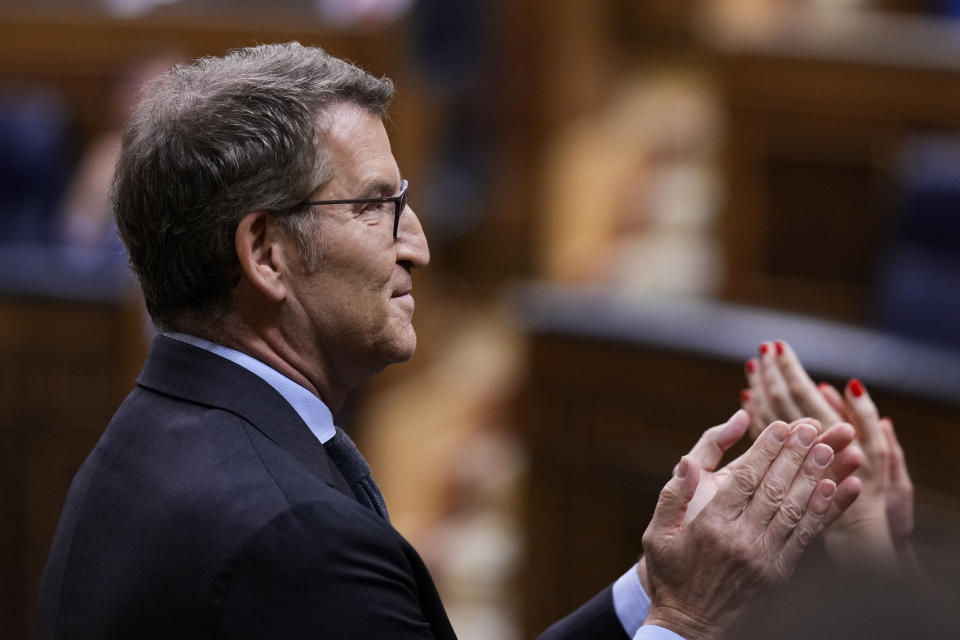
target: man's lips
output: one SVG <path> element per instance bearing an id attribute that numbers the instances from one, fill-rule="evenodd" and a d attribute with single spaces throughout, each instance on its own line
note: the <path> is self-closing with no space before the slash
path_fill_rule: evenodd
<path id="1" fill-rule="evenodd" d="M 391 301 L 396 303 L 401 308 L 406 308 L 411 314 L 414 308 L 415 302 L 410 289 L 401 292 L 397 292 L 391 297 Z"/>
<path id="2" fill-rule="evenodd" d="M 408 281 L 398 285 L 390 297 L 394 298 L 404 297 L 402 296 L 410 295 L 412 291 L 412 283 Z"/>

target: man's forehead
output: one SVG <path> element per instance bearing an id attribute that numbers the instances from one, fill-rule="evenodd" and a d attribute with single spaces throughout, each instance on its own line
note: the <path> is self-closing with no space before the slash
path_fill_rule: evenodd
<path id="1" fill-rule="evenodd" d="M 380 118 L 357 105 L 349 103 L 338 103 L 329 108 L 323 117 L 325 130 L 320 142 L 332 170 L 331 178 L 321 190 L 349 188 L 352 192 L 344 197 L 362 197 L 391 194 L 399 187 L 399 172 L 392 154 L 389 138 Z"/>
<path id="2" fill-rule="evenodd" d="M 386 145 L 388 152 L 390 145 L 386 130 L 380 118 L 357 104 L 346 102 L 340 102 L 329 106 L 320 117 L 320 127 L 328 144 L 345 144 L 352 146 L 358 143 L 368 144 L 372 143 Z"/>

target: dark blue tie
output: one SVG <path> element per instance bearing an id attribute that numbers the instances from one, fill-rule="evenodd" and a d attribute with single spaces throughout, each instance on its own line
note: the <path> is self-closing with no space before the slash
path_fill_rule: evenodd
<path id="1" fill-rule="evenodd" d="M 325 449 L 349 484 L 358 501 L 374 511 L 388 522 L 390 521 L 383 495 L 374 480 L 369 466 L 356 446 L 347 434 L 340 428 L 336 426 L 336 434 L 324 444 Z"/>

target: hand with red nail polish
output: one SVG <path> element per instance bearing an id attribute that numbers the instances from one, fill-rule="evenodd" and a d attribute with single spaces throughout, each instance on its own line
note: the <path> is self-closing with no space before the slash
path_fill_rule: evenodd
<path id="1" fill-rule="evenodd" d="M 912 531 L 912 488 L 908 507 L 904 508 L 904 496 L 899 487 L 895 491 L 892 484 L 890 439 L 885 432 L 875 405 L 860 380 L 854 378 L 847 383 L 843 397 L 829 385 L 821 386 L 821 391 L 833 405 L 848 415 L 857 432 L 858 445 L 863 453 L 863 460 L 857 474 L 862 483 L 861 494 L 856 502 L 834 526 L 825 539 L 832 556 L 842 562 L 864 563 L 891 562 L 896 561 L 898 544 L 894 539 L 894 530 L 901 537 L 900 546 L 909 547 L 909 536 Z M 905 477 L 909 480 L 904 462 L 900 478 Z M 897 520 L 893 523 L 889 517 L 891 513 Z M 902 540 L 906 528 L 907 542 Z M 901 471 L 899 465 L 894 472 Z"/>
<path id="2" fill-rule="evenodd" d="M 849 380 L 843 395 L 828 384 L 814 385 L 788 343 L 776 340 L 773 344 L 778 356 L 759 358 L 756 372 L 747 372 L 749 399 L 741 404 L 751 412 L 751 434 L 755 427 L 777 419 L 794 420 L 803 415 L 818 419 L 828 431 L 836 425 L 847 421 L 856 430 L 857 446 L 844 453 L 836 463 L 852 464 L 855 456 L 862 463 L 856 475 L 861 481 L 861 495 L 856 501 L 825 535 L 828 549 L 839 560 L 854 558 L 858 561 L 885 561 L 894 555 L 892 549 L 909 549 L 909 539 L 913 526 L 912 486 L 902 455 L 896 460 L 891 460 L 893 447 L 865 386 L 859 379 Z"/>
<path id="3" fill-rule="evenodd" d="M 751 414 L 750 434 L 755 437 L 767 425 L 776 420 L 791 422 L 803 418 L 814 418 L 826 429 L 844 421 L 843 417 L 826 401 L 806 372 L 787 342 L 780 340 L 772 342 L 774 357 L 768 343 L 762 343 L 760 358 L 750 358 L 745 371 L 751 399 L 750 405 L 744 406 Z"/>
<path id="4" fill-rule="evenodd" d="M 862 556 L 857 529 L 875 533 L 884 531 L 883 519 L 879 514 L 881 502 L 885 511 L 886 529 L 889 533 L 896 555 L 904 566 L 920 571 L 912 550 L 911 539 L 914 526 L 914 491 L 903 451 L 896 436 L 893 423 L 889 418 L 879 418 L 877 410 L 863 383 L 856 378 L 847 383 L 844 395 L 830 384 L 821 383 L 819 387 L 826 400 L 856 428 L 860 447 L 864 454 L 864 464 L 858 474 L 862 479 L 864 496 L 850 513 L 826 536 L 828 547 L 841 548 L 846 545 L 858 551 L 857 556 Z M 889 545 L 882 541 L 874 545 L 889 554 Z"/>

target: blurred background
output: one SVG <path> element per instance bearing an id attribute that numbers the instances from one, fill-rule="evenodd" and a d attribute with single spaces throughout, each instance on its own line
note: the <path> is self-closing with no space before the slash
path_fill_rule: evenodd
<path id="1" fill-rule="evenodd" d="M 462 640 L 529 637 L 609 583 L 634 562 L 660 486 L 703 429 L 726 419 L 739 405 L 743 363 L 763 340 L 789 339 L 815 378 L 839 384 L 858 375 L 897 426 L 918 491 L 918 531 L 934 574 L 957 576 L 956 529 L 960 483 L 955 470 L 960 440 L 960 17 L 960 2 L 948 0 L 522 0 L 4 0 L 0 6 L 0 521 L 0 638 L 29 637 L 40 575 L 70 480 L 136 377 L 153 334 L 114 230 L 105 194 L 123 121 L 141 83 L 175 63 L 255 43 L 300 40 L 394 79 L 399 90 L 388 132 L 431 245 L 433 264 L 416 278 L 418 354 L 356 392 L 338 421 L 357 437 L 387 498 L 396 525 L 426 557 Z"/>

